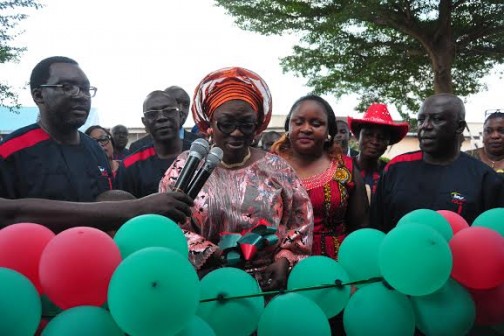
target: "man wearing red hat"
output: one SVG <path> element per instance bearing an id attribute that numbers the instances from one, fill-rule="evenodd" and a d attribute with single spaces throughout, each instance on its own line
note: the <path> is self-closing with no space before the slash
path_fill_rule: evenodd
<path id="1" fill-rule="evenodd" d="M 354 159 L 354 164 L 360 171 L 362 177 L 370 194 L 374 194 L 381 174 L 386 165 L 386 161 L 380 159 L 386 150 L 388 146 L 400 142 L 406 135 L 410 126 L 406 122 L 400 123 L 394 123 L 390 114 L 385 104 L 373 103 L 367 110 L 362 119 L 355 119 L 348 116 L 348 121 L 350 128 L 357 138 L 359 142 L 359 148 L 360 152 Z M 371 201 L 371 195 L 368 196 Z"/>
<path id="2" fill-rule="evenodd" d="M 371 207 L 371 225 L 383 231 L 387 232 L 394 228 L 401 217 L 414 210 L 422 208 L 436 210 L 444 209 L 458 213 L 470 223 L 481 213 L 489 209 L 504 206 L 504 180 L 488 166 L 460 151 L 459 138 L 466 126 L 464 103 L 455 95 L 444 93 L 428 97 L 423 103 L 418 116 L 418 138 L 421 150 L 397 156 L 388 163 L 380 180 Z"/>

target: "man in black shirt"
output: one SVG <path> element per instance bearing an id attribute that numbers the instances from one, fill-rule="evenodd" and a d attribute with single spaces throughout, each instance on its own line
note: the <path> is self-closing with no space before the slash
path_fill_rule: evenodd
<path id="1" fill-rule="evenodd" d="M 183 128 L 183 126 L 187 119 L 189 111 L 190 105 L 190 98 L 186 91 L 180 87 L 176 86 L 171 86 L 163 90 L 171 96 L 176 99 L 178 106 L 180 114 L 180 122 L 179 135 L 180 139 L 184 140 L 190 144 L 199 137 L 198 135 L 187 131 Z M 130 146 L 130 151 L 133 152 L 145 146 L 151 145 L 153 140 L 151 134 L 147 134 L 147 135 L 134 142 Z"/>
<path id="2" fill-rule="evenodd" d="M 128 141 L 128 137 L 129 133 L 127 128 L 123 125 L 115 125 L 111 130 L 112 137 L 114 141 L 113 140 L 114 150 L 114 160 L 123 160 L 126 156 L 130 154 L 130 150 L 126 148 Z"/>
<path id="3" fill-rule="evenodd" d="M 181 140 L 178 135 L 180 123 L 180 113 L 177 102 L 174 98 L 163 91 L 154 91 L 148 95 L 144 102 L 142 122 L 147 130 L 152 135 L 153 143 L 143 147 L 124 159 L 119 168 L 116 177 L 116 187 L 129 192 L 138 197 L 142 197 L 158 192 L 159 182 L 168 168 L 174 160 L 181 152 L 190 148 L 191 143 L 185 140 Z"/>
<path id="4" fill-rule="evenodd" d="M 480 214 L 489 209 L 504 206 L 504 179 L 500 178 L 493 170 L 479 161 L 460 151 L 459 138 L 466 125 L 464 104 L 459 98 L 451 94 L 439 94 L 426 98 L 418 115 L 418 138 L 421 150 L 397 156 L 389 162 L 379 183 L 371 208 L 371 226 L 386 232 L 390 231 L 404 215 L 416 209 L 425 208 L 435 210 L 445 209 L 458 213 L 470 223 Z"/>
<path id="5" fill-rule="evenodd" d="M 104 230 L 116 229 L 127 220 L 138 215 L 148 213 L 156 213 L 169 216 L 176 221 L 183 222 L 190 213 L 191 200 L 182 193 L 166 193 L 129 201 L 94 203 L 95 199 L 103 192 L 111 189 L 111 173 L 108 161 L 104 152 L 96 142 L 77 130 L 86 122 L 96 88 L 90 86 L 89 80 L 74 60 L 59 56 L 45 59 L 36 65 L 31 74 L 30 83 L 32 96 L 39 109 L 40 117 L 38 123 L 24 127 L 5 137 L 0 146 L 0 227 L 24 221 L 35 222 L 46 226 L 58 232 L 73 226 L 91 226 Z"/>
<path id="6" fill-rule="evenodd" d="M 91 202 L 101 193 L 112 188 L 112 174 L 106 155 L 97 143 L 77 129 L 86 122 L 91 106 L 91 99 L 96 92 L 96 88 L 92 87 L 86 75 L 74 60 L 64 57 L 52 57 L 39 62 L 32 71 L 30 82 L 32 97 L 39 109 L 40 117 L 38 123 L 24 127 L 6 136 L 0 147 L 0 197 L 13 199 L 29 197 L 82 202 Z"/>

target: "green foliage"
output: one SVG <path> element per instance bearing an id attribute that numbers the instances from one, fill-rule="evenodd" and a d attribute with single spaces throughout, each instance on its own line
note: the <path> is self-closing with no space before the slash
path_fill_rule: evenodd
<path id="1" fill-rule="evenodd" d="M 283 69 L 308 79 L 308 84 L 317 93 L 333 94 L 336 98 L 344 94 L 357 93 L 362 97 L 357 110 L 364 111 L 370 102 L 377 100 L 395 105 L 407 121 L 410 113 L 417 113 L 421 100 L 434 93 L 452 92 L 460 96 L 476 93 L 485 88 L 481 78 L 490 73 L 496 64 L 504 63 L 504 2 L 500 0 L 293 0 L 216 0 L 218 5 L 224 7 L 242 29 L 258 32 L 262 34 L 295 34 L 300 37 L 298 45 L 294 46 L 292 54 L 280 60 Z"/>
<path id="2" fill-rule="evenodd" d="M 42 7 L 37 0 L 11 0 L 9 1 L 0 1 L 0 63 L 13 62 L 18 61 L 21 54 L 26 49 L 20 47 L 12 46 L 15 39 L 20 33 L 17 29 L 17 24 L 28 17 L 25 13 L 21 13 L 22 9 L 33 8 L 38 9 Z M 14 112 L 19 106 L 16 95 L 8 84 L 4 82 L 0 82 L 0 106 L 6 107 Z"/>

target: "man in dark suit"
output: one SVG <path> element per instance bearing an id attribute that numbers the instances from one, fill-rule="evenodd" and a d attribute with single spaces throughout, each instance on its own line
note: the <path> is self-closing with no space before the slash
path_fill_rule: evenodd
<path id="1" fill-rule="evenodd" d="M 180 87 L 176 86 L 171 86 L 163 90 L 171 96 L 176 99 L 180 113 L 181 120 L 181 124 L 179 134 L 180 139 L 184 140 L 191 143 L 200 136 L 199 135 L 186 131 L 183 127 L 183 125 L 187 119 L 189 111 L 190 103 L 190 97 L 185 90 Z M 148 134 L 140 139 L 134 142 L 130 146 L 130 151 L 134 152 L 140 148 L 149 145 L 153 143 L 152 136 Z"/>

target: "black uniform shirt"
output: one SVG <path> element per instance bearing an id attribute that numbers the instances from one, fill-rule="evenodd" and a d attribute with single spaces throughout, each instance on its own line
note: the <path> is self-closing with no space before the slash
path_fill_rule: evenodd
<path id="1" fill-rule="evenodd" d="M 470 225 L 478 215 L 487 210 L 498 207 L 504 207 L 504 180 L 495 173 L 490 167 L 462 152 L 456 160 L 450 164 L 445 166 L 429 164 L 423 161 L 423 156 L 421 151 L 399 155 L 389 162 L 378 184 L 377 190 L 371 206 L 371 226 L 386 232 L 390 231 L 404 215 L 416 209 L 449 210 L 460 214 Z"/>
<path id="2" fill-rule="evenodd" d="M 116 188 L 127 191 L 139 198 L 158 192 L 159 188 L 159 182 L 176 157 L 169 159 L 162 159 L 158 157 L 153 144 L 143 147 L 127 157 L 122 161 L 116 174 L 115 183 Z M 188 150 L 191 146 L 190 142 L 183 140 L 182 151 Z"/>
<path id="3" fill-rule="evenodd" d="M 35 123 L 17 130 L 6 137 L 0 145 L 0 197 L 13 199 L 24 198 L 39 198 L 83 202 L 92 202 L 101 193 L 112 188 L 112 175 L 108 159 L 100 146 L 92 139 L 79 131 L 80 143 L 76 145 L 68 145 L 60 144 L 53 140 L 50 135 Z"/>

